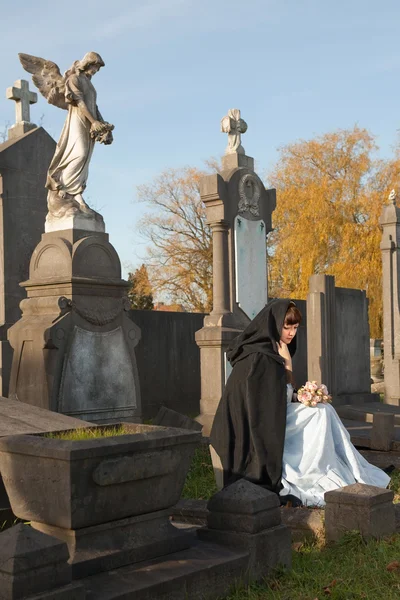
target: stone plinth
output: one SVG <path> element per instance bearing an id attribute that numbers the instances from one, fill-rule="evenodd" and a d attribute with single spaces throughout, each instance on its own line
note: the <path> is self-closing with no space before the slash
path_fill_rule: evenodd
<path id="1" fill-rule="evenodd" d="M 213 496 L 208 504 L 207 528 L 198 530 L 198 534 L 200 538 L 230 547 L 246 550 L 249 554 L 249 561 L 247 575 L 249 580 L 257 581 L 268 575 L 272 569 L 279 565 L 291 567 L 291 537 L 290 530 L 281 523 L 280 501 L 277 495 L 242 479 L 225 488 Z"/>
<path id="2" fill-rule="evenodd" d="M 88 232 L 94 232 L 105 233 L 105 226 L 104 221 L 100 214 L 96 213 L 94 217 L 91 212 L 86 215 L 84 213 L 80 213 L 62 218 L 56 218 L 50 213 L 48 212 L 45 223 L 45 232 L 48 233 L 57 231 L 61 231 L 69 229 L 82 230 Z"/>
<path id="3" fill-rule="evenodd" d="M 255 315 L 267 302 L 267 287 L 266 236 L 272 229 L 271 216 L 276 204 L 275 190 L 267 190 L 255 172 L 253 159 L 243 154 L 232 153 L 223 157 L 223 173 L 204 177 L 200 184 L 201 197 L 206 207 L 206 219 L 212 230 L 213 242 L 213 311 L 204 320 L 204 327 L 196 333 L 196 342 L 200 348 L 201 370 L 201 395 L 199 420 L 203 425 L 203 435 L 209 435 L 216 409 L 224 389 L 229 369 L 226 359 L 226 350 L 230 343 L 247 325 Z M 255 261 L 255 290 L 250 290 L 248 284 L 248 265 Z"/>
<path id="4" fill-rule="evenodd" d="M 384 207 L 380 218 L 380 224 L 383 230 L 381 243 L 382 261 L 383 328 L 384 362 L 385 402 L 389 404 L 400 405 L 400 305 L 399 300 L 400 264 L 399 260 L 400 238 L 400 210 L 396 203 L 396 196 L 392 192 L 389 204 Z"/>
<path id="5" fill-rule="evenodd" d="M 7 600 L 30 599 L 33 595 L 35 599 L 85 600 L 85 590 L 78 584 L 71 584 L 72 576 L 71 567 L 68 563 L 69 555 L 67 545 L 26 525 L 19 524 L 0 534 L 0 598 Z"/>
<path id="6" fill-rule="evenodd" d="M 395 515 L 393 501 L 394 494 L 392 490 L 357 483 L 332 491 L 326 492 L 324 497 L 326 502 L 325 513 L 325 528 L 327 541 L 337 541 L 348 531 L 358 531 L 366 538 L 381 538 L 395 533 Z"/>
<path id="7" fill-rule="evenodd" d="M 7 339 L 7 331 L 21 316 L 19 304 L 26 296 L 25 290 L 18 285 L 28 277 L 30 259 L 35 248 L 40 241 L 47 212 L 47 192 L 45 186 L 47 169 L 55 150 L 55 142 L 44 129 L 33 126 L 34 130 L 28 133 L 23 123 L 18 123 L 11 131 L 10 140 L 0 145 L 0 396 L 8 396 L 12 356 L 12 349 Z"/>
<path id="8" fill-rule="evenodd" d="M 134 349 L 140 338 L 140 331 L 128 317 L 129 303 L 126 296 L 127 283 L 121 279 L 120 261 L 106 234 L 72 229 L 42 234 L 42 240 L 34 251 L 30 262 L 29 279 L 21 284 L 26 290 L 28 298 L 20 303 L 23 316 L 8 332 L 9 341 L 14 350 L 9 397 L 30 404 L 90 421 L 117 421 L 141 419 L 140 394 Z"/>

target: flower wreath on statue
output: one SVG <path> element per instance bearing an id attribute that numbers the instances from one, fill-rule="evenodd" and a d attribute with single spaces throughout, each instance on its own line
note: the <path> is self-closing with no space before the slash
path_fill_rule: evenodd
<path id="1" fill-rule="evenodd" d="M 91 138 L 98 142 L 108 145 L 112 143 L 113 139 L 112 131 L 114 128 L 114 126 L 106 122 L 97 122 L 93 123 L 90 129 L 90 134 Z"/>

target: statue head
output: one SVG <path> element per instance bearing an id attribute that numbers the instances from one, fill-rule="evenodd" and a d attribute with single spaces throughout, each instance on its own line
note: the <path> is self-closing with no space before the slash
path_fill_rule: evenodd
<path id="1" fill-rule="evenodd" d="M 85 54 L 82 60 L 78 61 L 77 66 L 77 70 L 83 72 L 93 74 L 98 71 L 102 67 L 106 65 L 103 60 L 99 54 L 95 52 L 89 52 Z"/>

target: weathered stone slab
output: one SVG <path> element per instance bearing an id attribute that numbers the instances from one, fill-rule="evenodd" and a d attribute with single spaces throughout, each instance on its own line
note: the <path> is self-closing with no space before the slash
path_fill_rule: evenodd
<path id="1" fill-rule="evenodd" d="M 159 426 L 170 427 L 174 427 L 186 429 L 190 430 L 201 431 L 203 427 L 201 424 L 187 416 L 163 406 L 162 406 L 156 416 L 153 420 L 153 424 Z"/>
<path id="2" fill-rule="evenodd" d="M 41 599 L 41 593 L 58 588 L 67 586 L 71 583 L 72 575 L 71 567 L 68 562 L 69 556 L 68 549 L 65 543 L 37 531 L 27 525 L 19 524 L 0 534 L 0 597 L 9 600 L 15 600 L 29 597 L 35 594 Z"/>
<path id="3" fill-rule="evenodd" d="M 80 583 L 76 582 L 60 588 L 53 590 L 43 592 L 37 595 L 31 596 L 28 598 L 24 596 L 24 600 L 86 600 L 85 591 Z"/>
<path id="4" fill-rule="evenodd" d="M 75 418 L 71 417 L 17 401 L 6 398 L 0 397 L 0 437 L 12 435 L 37 433 L 55 431 L 60 431 L 82 427 L 90 426 L 91 423 Z"/>
<path id="5" fill-rule="evenodd" d="M 113 571 L 96 575 L 80 581 L 86 590 L 87 598 L 94 598 L 98 600 L 125 600 L 130 597 L 139 600 L 205 600 L 215 600 L 225 596 L 236 581 L 241 581 L 248 565 L 248 553 L 240 550 L 233 550 L 210 543 L 198 542 L 188 550 L 138 564 L 123 567 Z"/>
<path id="6" fill-rule="evenodd" d="M 400 408 L 399 406 L 384 404 L 380 402 L 365 402 L 365 403 L 338 406 L 336 410 L 341 418 L 358 421 L 364 421 L 372 424 L 375 414 L 394 414 L 396 424 L 400 425 Z"/>
<path id="7" fill-rule="evenodd" d="M 359 451 L 366 460 L 372 464 L 382 469 L 384 469 L 392 465 L 396 468 L 400 470 L 400 452 L 397 451 L 385 452 L 376 451 L 363 449 L 359 449 Z"/>
<path id="8" fill-rule="evenodd" d="M 325 511 L 325 522 L 326 540 L 331 541 L 338 541 L 346 531 L 360 531 L 364 538 L 374 537 L 378 539 L 385 536 L 393 534 L 396 528 L 393 500 L 394 494 L 392 490 L 357 483 L 325 493 L 326 506 Z"/>
<path id="9" fill-rule="evenodd" d="M 373 441 L 373 431 L 374 427 L 373 423 L 362 421 L 358 421 L 341 418 L 342 422 L 351 436 L 351 441 L 356 447 L 363 448 L 367 448 L 373 450 L 372 444 L 376 444 L 376 437 Z M 395 422 L 393 430 L 393 437 L 391 442 L 390 449 L 396 452 L 400 451 L 400 425 Z M 382 447 L 378 439 L 379 448 L 375 449 L 379 451 Z M 380 427 L 378 430 L 375 425 L 375 432 L 379 432 L 380 437 Z M 389 436 L 386 429 L 385 435 L 387 440 Z"/>
<path id="10" fill-rule="evenodd" d="M 138 562 L 180 551 L 189 547 L 193 542 L 193 536 L 191 532 L 174 527 L 169 520 L 169 509 L 102 524 L 95 526 L 73 530 L 49 526 L 41 523 L 32 522 L 32 527 L 55 538 L 65 541 L 68 546 L 73 579 L 80 579 L 103 571 L 107 571 Z"/>

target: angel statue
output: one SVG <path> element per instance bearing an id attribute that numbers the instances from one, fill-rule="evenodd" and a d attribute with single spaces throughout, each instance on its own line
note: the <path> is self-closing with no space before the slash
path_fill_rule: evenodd
<path id="1" fill-rule="evenodd" d="M 46 184 L 48 191 L 48 214 L 46 224 L 58 219 L 69 216 L 80 215 L 102 221 L 102 217 L 88 206 L 82 196 L 86 186 L 90 162 L 95 142 L 111 144 L 113 140 L 112 131 L 115 127 L 103 120 L 96 103 L 96 91 L 91 81 L 92 76 L 105 64 L 100 55 L 94 52 L 89 52 L 79 61 L 75 61 L 62 77 L 58 66 L 53 62 L 20 52 L 19 57 L 24 69 L 33 75 L 32 80 L 39 90 L 49 103 L 69 111 L 53 158 L 49 167 Z"/>

